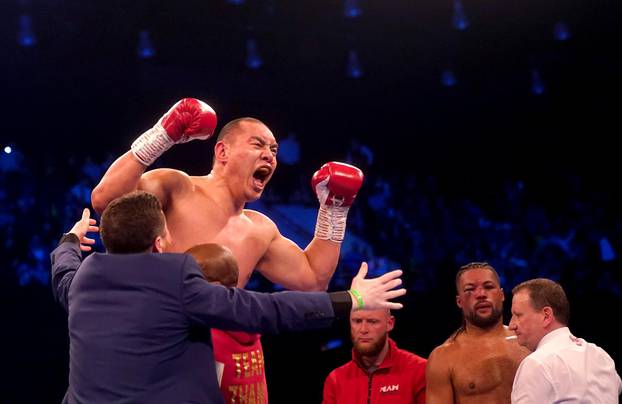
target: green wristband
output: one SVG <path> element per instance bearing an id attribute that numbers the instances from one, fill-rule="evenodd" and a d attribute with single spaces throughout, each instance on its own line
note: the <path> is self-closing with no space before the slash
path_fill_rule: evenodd
<path id="1" fill-rule="evenodd" d="M 350 289 L 350 293 L 354 296 L 357 302 L 358 309 L 363 309 L 364 307 L 364 302 L 362 297 L 358 291 L 354 289 Z"/>

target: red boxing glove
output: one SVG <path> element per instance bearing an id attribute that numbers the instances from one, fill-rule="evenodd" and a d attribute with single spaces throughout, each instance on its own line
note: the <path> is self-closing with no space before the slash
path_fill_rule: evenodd
<path id="1" fill-rule="evenodd" d="M 185 98 L 178 102 L 157 122 L 155 126 L 141 135 L 132 143 L 131 150 L 141 163 L 148 166 L 174 144 L 183 143 L 198 139 L 207 139 L 213 134 L 217 123 L 216 113 L 209 105 L 197 99 L 191 98 Z"/>
<path id="2" fill-rule="evenodd" d="M 345 235 L 345 228 L 348 211 L 354 200 L 362 184 L 364 176 L 361 170 L 354 166 L 348 164 L 336 162 L 331 162 L 323 165 L 314 175 L 311 182 L 314 190 L 320 202 L 320 208 L 316 225 L 315 237 L 326 240 L 341 242 Z"/>
<path id="3" fill-rule="evenodd" d="M 321 204 L 333 206 L 351 206 L 363 182 L 364 176 L 361 170 L 354 166 L 348 164 L 336 162 L 330 162 L 323 165 L 312 177 L 312 186 Z"/>

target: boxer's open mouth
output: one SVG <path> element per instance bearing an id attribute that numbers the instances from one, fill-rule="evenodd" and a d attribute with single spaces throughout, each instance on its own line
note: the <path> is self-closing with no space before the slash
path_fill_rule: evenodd
<path id="1" fill-rule="evenodd" d="M 264 183 L 268 177 L 269 177 L 272 172 L 272 168 L 265 166 L 259 168 L 253 173 L 253 177 L 258 180 L 262 183 Z"/>

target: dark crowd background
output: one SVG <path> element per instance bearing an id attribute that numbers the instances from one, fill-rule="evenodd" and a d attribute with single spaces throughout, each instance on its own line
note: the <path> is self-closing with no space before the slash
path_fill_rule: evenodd
<path id="1" fill-rule="evenodd" d="M 308 185 L 312 173 L 328 160 L 348 161 L 362 168 L 367 177 L 348 219 L 348 234 L 331 290 L 346 288 L 362 260 L 369 260 L 372 274 L 401 266 L 408 292 L 392 335 L 400 346 L 425 357 L 461 323 L 455 303 L 454 276 L 459 266 L 472 261 L 488 261 L 499 271 L 506 294 L 505 322 L 509 321 L 510 291 L 520 280 L 545 276 L 560 281 L 569 295 L 572 311 L 571 330 L 606 349 L 621 367 L 622 351 L 617 324 L 622 301 L 622 211 L 619 160 L 620 3 L 613 1 L 534 1 L 484 3 L 472 1 L 343 1 L 329 2 L 266 0 L 109 1 L 3 0 L 0 4 L 0 75 L 3 79 L 0 132 L 0 297 L 2 302 L 0 403 L 59 403 L 68 375 L 67 317 L 53 301 L 50 290 L 48 254 L 90 201 L 90 192 L 112 160 L 128 149 L 132 139 L 147 129 L 178 99 L 189 96 L 207 101 L 219 114 L 219 126 L 240 115 L 263 119 L 280 141 L 279 167 L 261 201 L 250 205 L 272 216 L 286 235 L 304 246 L 311 240 L 317 202 Z M 271 403 L 320 403 L 323 381 L 330 370 L 350 359 L 347 322 L 323 332 L 263 337 Z M 209 172 L 213 139 L 176 146 L 155 163 L 200 175 Z M 249 286 L 262 292 L 280 289 L 256 275 Z"/>

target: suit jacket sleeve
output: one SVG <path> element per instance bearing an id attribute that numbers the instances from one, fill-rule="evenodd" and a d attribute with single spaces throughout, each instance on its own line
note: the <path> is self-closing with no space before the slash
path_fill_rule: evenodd
<path id="1" fill-rule="evenodd" d="M 82 262 L 81 254 L 78 237 L 72 234 L 66 234 L 61 240 L 59 245 L 51 254 L 51 276 L 52 292 L 55 300 L 68 312 L 68 291 L 76 271 Z"/>
<path id="2" fill-rule="evenodd" d="M 182 267 L 181 292 L 182 304 L 191 323 L 196 325 L 236 331 L 271 333 L 329 327 L 335 318 L 334 299 L 326 292 L 297 292 L 259 293 L 237 288 L 228 288 L 208 283 L 202 275 L 195 261 L 188 256 Z"/>

